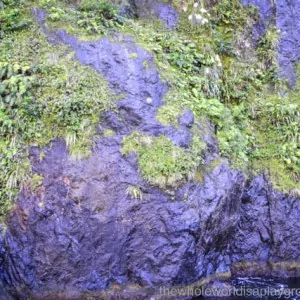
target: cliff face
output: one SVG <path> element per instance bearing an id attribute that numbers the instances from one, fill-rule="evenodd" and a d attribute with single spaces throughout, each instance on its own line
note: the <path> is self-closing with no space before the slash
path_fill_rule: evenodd
<path id="1" fill-rule="evenodd" d="M 281 31 L 281 37 L 279 47 L 279 61 L 284 70 L 283 75 L 289 77 L 292 83 L 295 83 L 296 77 L 294 70 L 295 63 L 297 63 L 300 59 L 300 55 L 299 51 L 300 47 L 300 36 L 299 32 L 300 24 L 300 2 L 295 0 L 296 1 L 289 1 L 281 0 L 276 3 L 277 8 L 276 11 L 276 25 Z"/>
<path id="2" fill-rule="evenodd" d="M 280 37 L 278 49 L 278 60 L 279 64 L 282 69 L 282 76 L 283 76 L 289 79 L 291 84 L 295 84 L 296 78 L 295 69 L 295 65 L 300 59 L 300 55 L 299 51 L 300 47 L 300 36 L 299 31 L 300 21 L 300 2 L 297 0 L 240 0 L 245 6 L 253 5 L 257 7 L 260 15 L 260 19 L 253 29 L 254 31 L 254 38 L 257 39 L 264 33 L 270 25 L 276 25 L 276 26 L 280 32 Z M 171 5 L 162 5 L 154 1 L 140 0 L 136 0 L 132 2 L 132 7 L 136 8 L 138 13 L 142 15 L 152 10 L 155 15 L 160 18 L 172 29 L 176 23 L 176 13 Z M 139 7 L 146 8 L 146 12 Z"/>
<path id="3" fill-rule="evenodd" d="M 300 248 L 300 199 L 274 191 L 268 179 L 262 175 L 247 181 L 241 172 L 234 170 L 225 161 L 203 176 L 203 182 L 191 181 L 177 188 L 163 190 L 149 185 L 140 176 L 135 155 L 123 156 L 120 152 L 123 137 L 137 130 L 152 136 L 163 134 L 169 137 L 175 145 L 185 148 L 189 147 L 193 135 L 191 129 L 195 119 L 190 111 L 182 112 L 178 128 L 164 126 L 156 120 L 155 115 L 169 86 L 160 79 L 150 53 L 135 44 L 130 37 L 120 36 L 122 43 L 113 42 L 105 38 L 92 42 L 81 42 L 60 30 L 51 35 L 52 41 L 65 43 L 75 51 L 77 60 L 103 74 L 113 90 L 126 96 L 118 102 L 117 111 L 107 113 L 99 126 L 99 130 L 114 130 L 115 135 L 98 137 L 92 157 L 78 162 L 71 159 L 63 141 L 57 140 L 43 150 L 45 158 L 40 160 L 41 148 L 33 147 L 30 155 L 33 171 L 44 176 L 43 184 L 34 192 L 22 191 L 8 220 L 7 227 L 0 236 L 0 278 L 4 286 L 10 289 L 17 299 L 25 299 L 30 293 L 39 298 L 55 291 L 96 291 L 104 289 L 115 283 L 122 284 L 130 283 L 145 286 L 188 284 L 215 273 L 240 272 L 237 263 L 245 261 L 258 264 L 286 262 L 299 262 Z M 277 23 L 282 32 L 280 47 L 280 61 L 286 75 L 293 80 L 292 64 L 299 56 L 299 38 L 296 32 L 300 1 L 286 3 L 277 0 Z M 219 158 L 218 146 L 208 125 L 196 124 L 204 133 L 209 152 L 206 157 Z M 278 268 L 278 276 L 299 276 L 298 269 L 290 264 L 286 270 Z M 128 186 L 139 187 L 143 194 L 142 199 L 135 199 L 127 193 Z M 272 15 L 267 2 L 258 1 L 262 7 L 262 15 L 268 20 Z M 136 60 L 128 59 L 128 53 L 138 53 Z M 39 21 L 43 24 L 43 13 L 38 13 Z M 146 71 L 143 64 L 146 60 L 149 66 Z M 293 18 L 294 22 L 287 22 L 288 18 Z M 166 11 L 172 8 L 165 6 Z"/>
<path id="4" fill-rule="evenodd" d="M 239 172 L 232 170 L 226 165 L 220 165 L 205 177 L 203 184 L 191 182 L 177 189 L 166 193 L 151 187 L 142 180 L 138 174 L 135 157 L 123 158 L 120 154 L 120 137 L 98 139 L 96 150 L 89 160 L 78 163 L 70 161 L 65 145 L 59 141 L 53 143 L 47 150 L 47 156 L 41 164 L 38 160 L 40 149 L 33 149 L 31 155 L 34 169 L 44 175 L 45 180 L 40 190 L 33 194 L 22 193 L 12 214 L 9 218 L 8 227 L 1 242 L 1 281 L 23 299 L 29 290 L 38 297 L 58 290 L 93 291 L 104 289 L 115 283 L 135 283 L 144 286 L 157 286 L 190 283 L 213 274 L 232 271 L 238 275 L 240 271 L 234 264 L 243 261 L 261 264 L 268 262 L 297 262 L 299 258 L 299 216 L 300 212 L 299 199 L 286 196 L 274 191 L 263 177 L 258 177 L 247 183 Z M 131 199 L 126 193 L 127 184 L 140 186 L 144 196 L 142 201 Z M 283 271 L 279 269 L 272 276 L 300 276 L 296 268 Z M 244 270 L 244 274 L 256 274 L 257 270 Z"/>
<path id="5" fill-rule="evenodd" d="M 261 18 L 256 27 L 256 36 L 263 34 L 269 24 L 274 24 L 280 31 L 280 37 L 278 49 L 278 60 L 279 64 L 282 69 L 282 75 L 290 80 L 291 85 L 295 84 L 296 78 L 295 69 L 295 65 L 300 59 L 300 55 L 299 51 L 300 47 L 300 36 L 299 32 L 300 22 L 300 2 L 296 0 L 289 1 L 285 0 L 279 0 L 275 1 L 271 0 L 258 1 L 254 0 L 242 0 L 243 4 L 249 5 L 253 4 L 259 8 Z"/>

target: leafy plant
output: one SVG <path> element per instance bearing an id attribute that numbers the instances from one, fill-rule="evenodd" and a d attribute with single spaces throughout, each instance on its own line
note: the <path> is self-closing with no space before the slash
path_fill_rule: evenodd
<path id="1" fill-rule="evenodd" d="M 277 65 L 277 50 L 279 38 L 279 32 L 278 30 L 275 26 L 271 26 L 260 39 L 258 43 L 258 49 L 257 51 L 260 58 L 261 58 L 268 68 L 272 66 L 273 65 Z"/>
<path id="2" fill-rule="evenodd" d="M 89 0 L 82 0 L 75 7 L 65 3 L 69 1 L 47 0 L 40 0 L 39 3 L 48 13 L 47 24 L 52 28 L 65 28 L 70 33 L 86 37 L 87 36 L 107 34 L 107 30 L 119 27 L 123 24 L 124 18 L 120 16 L 118 8 L 112 1 L 100 0 L 101 1 Z"/>
<path id="3" fill-rule="evenodd" d="M 191 109 L 197 118 L 207 117 L 215 126 L 221 155 L 231 160 L 234 166 L 245 169 L 250 167 L 258 160 L 270 161 L 274 159 L 283 167 L 284 171 L 278 172 L 290 178 L 280 185 L 281 190 L 288 190 L 299 181 L 297 176 L 298 160 L 296 160 L 298 149 L 294 143 L 298 144 L 298 116 L 299 108 L 295 105 L 300 97 L 296 92 L 289 93 L 288 100 L 281 96 L 277 102 L 269 101 L 270 93 L 284 90 L 284 83 L 278 78 L 276 55 L 278 33 L 272 26 L 257 44 L 259 48 L 255 49 L 251 38 L 252 26 L 257 20 L 257 10 L 253 7 L 246 8 L 238 1 L 221 0 L 223 1 L 210 1 L 211 5 L 206 7 L 210 16 L 210 22 L 205 26 L 192 26 L 187 18 L 193 9 L 194 1 L 176 1 L 176 5 L 182 12 L 182 17 L 176 31 L 171 32 L 161 28 L 159 22 L 125 21 L 126 32 L 132 33 L 140 43 L 154 54 L 157 65 L 163 77 L 168 81 L 171 88 L 164 99 L 165 105 L 159 109 L 157 119 L 163 123 L 176 126 L 180 112 L 187 108 Z"/>
<path id="4" fill-rule="evenodd" d="M 31 179 L 30 186 L 32 190 L 35 190 L 41 186 L 43 182 L 44 178 L 39 174 L 34 174 Z"/>
<path id="5" fill-rule="evenodd" d="M 93 11 L 101 15 L 106 19 L 114 19 L 117 15 L 117 8 L 113 3 L 112 1 L 102 0 L 81 0 L 79 4 L 79 9 L 85 11 Z"/>
<path id="6" fill-rule="evenodd" d="M 0 172 L 0 209 L 2 216 L 6 214 L 16 196 L 21 188 L 36 189 L 41 181 L 39 175 L 32 173 L 28 157 L 28 150 L 32 144 L 43 146 L 58 137 L 65 138 L 71 155 L 75 160 L 88 157 L 93 146 L 93 137 L 95 133 L 95 126 L 99 121 L 99 117 L 102 112 L 114 108 L 112 101 L 115 97 L 111 95 L 105 82 L 98 73 L 87 67 L 81 66 L 78 62 L 74 61 L 72 53 L 67 54 L 68 50 L 66 47 L 51 47 L 39 30 L 34 28 L 27 34 L 17 32 L 9 35 L 1 42 L 0 55 Z M 33 35 L 39 38 L 38 43 L 32 40 Z"/>
<path id="7" fill-rule="evenodd" d="M 31 20 L 24 13 L 25 10 L 24 1 L 20 0 L 5 0 L 1 2 L 0 3 L 0 37 L 4 37 L 3 36 L 5 32 L 10 32 L 23 29 L 28 27 L 31 23 Z"/>

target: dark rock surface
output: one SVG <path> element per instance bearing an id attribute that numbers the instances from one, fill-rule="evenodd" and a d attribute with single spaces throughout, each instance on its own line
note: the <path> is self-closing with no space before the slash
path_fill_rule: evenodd
<path id="1" fill-rule="evenodd" d="M 57 141 L 46 150 L 47 156 L 43 162 L 39 161 L 39 149 L 32 149 L 31 158 L 34 171 L 44 175 L 43 187 L 34 194 L 24 192 L 20 195 L 17 206 L 9 219 L 8 228 L 3 242 L 6 252 L 1 267 L 1 278 L 6 285 L 20 289 L 24 285 L 35 291 L 57 289 L 101 290 L 116 282 L 122 284 L 129 282 L 148 286 L 191 282 L 205 274 L 212 258 L 220 259 L 223 247 L 227 247 L 239 217 L 240 200 L 244 178 L 236 171 L 232 171 L 224 164 L 216 168 L 203 184 L 189 183 L 173 193 L 168 194 L 147 185 L 138 174 L 135 157 L 123 158 L 120 153 L 120 137 L 108 138 L 104 137 L 98 141 L 93 156 L 86 161 L 76 162 L 70 160 L 63 142 Z M 125 192 L 129 185 L 139 186 L 143 192 L 143 200 L 134 200 Z M 221 263 L 217 259 L 209 268 L 210 272 L 215 272 Z M 211 252 L 207 258 L 207 250 Z"/>
<path id="2" fill-rule="evenodd" d="M 137 16 L 140 17 L 145 17 L 154 16 L 160 19 L 168 28 L 173 29 L 175 28 L 178 18 L 178 14 L 174 8 L 171 4 L 170 0 L 169 3 L 165 3 L 161 1 L 153 0 L 130 0 L 129 3 L 132 11 L 135 11 Z"/>
<path id="3" fill-rule="evenodd" d="M 81 42 L 61 31 L 50 33 L 44 28 L 52 42 L 62 42 L 70 46 L 81 63 L 90 66 L 104 75 L 113 91 L 124 96 L 118 103 L 118 110 L 104 115 L 99 130 L 113 129 L 116 135 L 98 138 L 91 158 L 83 161 L 72 161 L 63 141 L 57 140 L 43 150 L 46 155 L 44 160 L 39 160 L 41 148 L 31 148 L 32 171 L 44 175 L 44 184 L 34 192 L 23 190 L 7 222 L 7 229 L 0 234 L 0 280 L 5 287 L 10 289 L 15 299 L 27 299 L 31 292 L 59 291 L 63 290 L 98 291 L 109 287 L 113 284 L 137 284 L 141 286 L 153 286 L 187 284 L 215 273 L 229 272 L 233 263 L 244 261 L 265 263 L 271 261 L 289 260 L 299 262 L 300 248 L 299 226 L 300 222 L 300 200 L 274 192 L 267 179 L 261 176 L 247 182 L 241 172 L 231 169 L 227 163 L 220 164 L 204 176 L 203 182 L 189 182 L 176 189 L 164 191 L 151 186 L 142 179 L 138 170 L 136 156 L 123 157 L 120 152 L 122 138 L 135 130 L 154 136 L 164 134 L 179 146 L 188 147 L 192 135 L 190 129 L 195 122 L 192 113 L 186 110 L 180 118 L 178 129 L 162 125 L 155 118 L 157 109 L 163 104 L 162 100 L 168 89 L 167 83 L 162 81 L 155 67 L 150 53 L 135 44 L 129 36 L 115 36 L 113 41 L 106 38 L 91 42 Z M 218 148 L 212 132 L 205 132 L 211 156 L 218 157 Z M 129 186 L 138 186 L 143 193 L 143 200 L 134 199 L 126 192 Z M 37 12 L 38 19 L 43 25 L 43 13 Z M 149 63 L 149 68 L 144 67 L 145 60 Z"/>
<path id="4" fill-rule="evenodd" d="M 277 0 L 276 5 L 277 5 L 276 18 L 276 25 L 281 31 L 279 47 L 279 63 L 283 70 L 283 76 L 289 78 L 292 85 L 296 82 L 296 76 L 294 68 L 296 63 L 300 60 L 300 0 Z"/>
<path id="5" fill-rule="evenodd" d="M 1 241 L 1 258 L 0 277 L 4 285 L 18 289 L 20 300 L 27 293 L 27 289 L 36 292 L 63 290 L 96 291 L 107 288 L 112 284 L 134 283 L 143 286 L 154 286 L 190 283 L 212 274 L 230 271 L 231 265 L 239 261 L 262 262 L 287 260 L 299 262 L 299 233 L 300 199 L 293 199 L 274 192 L 263 177 L 254 178 L 246 187 L 243 176 L 226 165 L 220 165 L 206 176 L 203 183 L 190 182 L 173 191 L 165 192 L 150 186 L 142 180 L 137 170 L 136 159 L 133 155 L 125 159 L 119 152 L 121 140 L 119 136 L 99 138 L 91 159 L 77 162 L 70 159 L 64 143 L 57 140 L 47 148 L 44 162 L 39 160 L 40 149 L 32 148 L 31 159 L 34 171 L 44 175 L 43 185 L 34 193 L 23 191 L 12 214 L 8 220 L 8 228 Z M 136 200 L 127 195 L 126 188 L 131 185 L 139 186 L 143 192 L 143 200 Z"/>
<path id="6" fill-rule="evenodd" d="M 242 260 L 249 261 L 271 261 L 275 262 L 284 261 L 299 261 L 298 257 L 300 241 L 300 226 L 299 221 L 300 217 L 300 199 L 287 196 L 272 189 L 269 182 L 261 176 L 254 179 L 245 191 L 242 200 L 242 211 L 240 223 L 233 243 L 231 249 L 233 256 L 233 261 L 238 261 Z"/>
<path id="7" fill-rule="evenodd" d="M 185 127 L 190 128 L 193 126 L 194 122 L 194 116 L 192 112 L 193 111 L 187 110 L 180 116 L 179 120 L 179 124 L 183 126 L 187 126 Z"/>
<path id="8" fill-rule="evenodd" d="M 274 4 L 273 0 L 241 0 L 241 2 L 247 6 L 252 5 L 256 6 L 259 10 L 260 19 L 256 25 L 254 29 L 254 38 L 257 39 L 262 35 L 264 34 L 268 27 L 271 23 L 274 16 L 276 12 L 276 8 Z"/>
<path id="9" fill-rule="evenodd" d="M 256 26 L 255 33 L 256 38 L 263 34 L 269 25 L 272 24 L 276 25 L 280 32 L 280 38 L 278 48 L 278 59 L 282 72 L 282 76 L 289 79 L 291 85 L 294 85 L 296 80 L 295 65 L 300 59 L 300 0 L 279 0 L 275 1 L 271 0 L 240 0 L 247 5 L 252 4 L 259 8 L 261 19 Z"/>
<path id="10" fill-rule="evenodd" d="M 159 3 L 154 6 L 154 10 L 156 17 L 157 17 L 163 21 L 167 26 L 168 28 L 173 29 L 175 28 L 177 22 L 178 16 L 177 12 L 176 11 L 171 4 L 165 4 Z"/>

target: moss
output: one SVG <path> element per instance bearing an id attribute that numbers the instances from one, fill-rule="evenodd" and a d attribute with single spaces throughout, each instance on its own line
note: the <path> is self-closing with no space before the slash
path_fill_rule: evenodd
<path id="1" fill-rule="evenodd" d="M 193 178 L 198 169 L 202 163 L 202 152 L 204 149 L 204 145 L 195 137 L 191 149 L 186 150 L 176 146 L 165 136 L 161 136 L 157 138 L 143 135 L 137 132 L 135 132 L 128 137 L 124 138 L 121 151 L 123 155 L 127 155 L 132 152 L 137 153 L 138 159 L 139 167 L 144 178 L 151 184 L 164 188 L 170 186 L 175 186 L 190 178 Z"/>
<path id="2" fill-rule="evenodd" d="M 165 125 L 169 125 L 178 126 L 178 119 L 182 113 L 184 109 L 184 107 L 182 103 L 182 96 L 178 90 L 174 88 L 169 90 L 167 94 L 164 98 L 163 101 L 164 101 L 164 105 L 158 109 L 157 116 L 157 120 L 161 122 L 161 123 Z"/>
<path id="3" fill-rule="evenodd" d="M 109 137 L 110 137 L 116 134 L 113 130 L 109 129 L 107 129 L 103 132 L 104 136 Z"/>
<path id="4" fill-rule="evenodd" d="M 195 174 L 194 179 L 195 181 L 200 183 L 204 183 L 204 175 L 203 170 L 198 170 Z"/>
<path id="5" fill-rule="evenodd" d="M 130 29 L 140 43 L 155 54 L 155 60 L 160 71 L 163 79 L 167 79 L 171 87 L 168 93 L 164 99 L 165 105 L 159 109 L 157 119 L 164 124 L 168 124 L 177 125 L 178 118 L 184 109 L 188 108 L 192 110 L 197 118 L 204 116 L 208 116 L 219 128 L 219 136 L 223 155 L 229 155 L 232 160 L 238 162 L 235 164 L 243 167 L 248 164 L 246 157 L 248 149 L 246 145 L 248 141 L 243 125 L 237 124 L 239 121 L 234 118 L 233 112 L 224 106 L 221 101 L 222 93 L 221 68 L 217 65 L 218 57 L 214 51 L 213 39 L 203 32 L 208 28 L 202 29 L 197 29 L 196 32 L 201 32 L 202 35 L 200 40 L 196 39 L 196 43 L 187 38 L 183 31 L 171 32 L 166 31 L 162 32 L 160 26 L 154 22 L 141 25 L 136 22 L 127 24 L 126 30 Z M 193 33 L 193 39 L 195 32 L 190 28 L 189 32 Z M 231 78 L 232 74 L 226 74 L 227 78 Z M 245 76 L 243 80 L 248 80 L 249 76 Z M 214 99 L 208 99 L 214 97 Z"/>
<path id="6" fill-rule="evenodd" d="M 250 156 L 254 162 L 255 170 L 263 171 L 264 170 L 268 172 L 273 183 L 276 188 L 284 192 L 288 192 L 292 190 L 299 189 L 300 175 L 300 130 L 298 125 L 300 121 L 299 108 L 298 100 L 300 95 L 300 90 L 297 88 L 286 93 L 285 97 L 274 95 L 267 96 L 260 104 L 258 112 L 258 117 L 260 122 L 255 123 L 254 126 L 256 133 L 256 138 L 254 142 L 255 149 Z"/>
<path id="7" fill-rule="evenodd" d="M 33 174 L 31 180 L 30 186 L 33 191 L 34 191 L 42 185 L 44 179 L 42 175 L 38 174 Z"/>
<path id="8" fill-rule="evenodd" d="M 208 169 L 208 171 L 211 172 L 217 167 L 223 163 L 227 162 L 224 160 L 223 162 L 223 160 L 219 158 L 214 160 L 209 164 Z"/>
<path id="9" fill-rule="evenodd" d="M 0 82 L 1 100 L 9 104 L 0 108 L 0 168 L 1 174 L 0 179 L 1 193 L 0 215 L 5 216 L 11 208 L 11 203 L 15 198 L 21 188 L 37 187 L 36 175 L 32 174 L 28 157 L 28 151 L 31 145 L 44 146 L 57 137 L 65 138 L 71 154 L 74 159 L 81 159 L 89 156 L 93 145 L 94 128 L 99 121 L 99 117 L 102 112 L 113 109 L 115 96 L 111 94 L 106 82 L 99 74 L 90 68 L 81 65 L 73 59 L 73 53 L 66 47 L 61 46 L 55 47 L 49 45 L 41 30 L 35 25 L 31 25 L 27 30 L 13 32 L 5 35 L 1 41 L 0 60 L 0 71 L 1 75 Z"/>
<path id="10" fill-rule="evenodd" d="M 254 172 L 259 173 L 264 173 L 268 174 L 269 178 L 270 178 L 275 189 L 287 193 L 293 193 L 298 194 L 297 190 L 300 188 L 299 181 L 296 177 L 293 180 L 294 173 L 286 167 L 285 163 L 278 161 L 280 160 L 273 158 L 275 159 L 257 159 L 252 161 Z"/>
<path id="11" fill-rule="evenodd" d="M 128 186 L 126 190 L 126 194 L 130 196 L 133 199 L 139 200 L 143 200 L 143 193 L 139 187 L 130 185 L 131 186 Z"/>
<path id="12" fill-rule="evenodd" d="M 133 53 L 135 52 L 132 53 L 128 56 L 132 59 L 136 59 L 138 57 L 137 53 Z"/>
<path id="13" fill-rule="evenodd" d="M 192 110 L 197 119 L 208 118 L 215 127 L 222 156 L 231 160 L 233 165 L 244 170 L 251 166 L 254 171 L 268 171 L 276 187 L 284 191 L 297 190 L 299 186 L 299 113 L 298 102 L 300 80 L 294 92 L 287 93 L 286 97 L 269 95 L 283 90 L 284 85 L 276 76 L 276 63 L 274 54 L 276 49 L 277 34 L 273 26 L 260 41 L 257 51 L 249 47 L 247 36 L 258 14 L 253 8 L 247 9 L 237 1 L 222 0 L 207 8 L 210 12 L 209 23 L 203 26 L 194 26 L 187 20 L 193 9 L 193 1 L 189 1 L 188 11 L 184 13 L 179 2 L 176 8 L 182 13 L 176 31 L 170 31 L 158 20 L 124 20 L 118 13 L 118 8 L 110 1 L 82 0 L 79 7 L 69 5 L 69 1 L 46 0 L 26 1 L 11 0 L 0 12 L 2 22 L 0 48 L 1 73 L 0 92 L 8 105 L 0 110 L 1 123 L 0 136 L 0 172 L 1 197 L 0 215 L 8 211 L 21 186 L 30 186 L 32 175 L 28 158 L 28 150 L 31 144 L 43 146 L 56 137 L 64 137 L 74 160 L 88 157 L 93 146 L 94 127 L 99 121 L 100 113 L 114 108 L 113 98 L 103 78 L 90 68 L 82 66 L 73 59 L 73 53 L 66 47 L 53 47 L 48 44 L 43 34 L 34 22 L 31 13 L 32 7 L 40 7 L 48 11 L 47 24 L 51 29 L 62 28 L 82 39 L 96 39 L 113 31 L 132 34 L 138 43 L 153 53 L 161 78 L 168 81 L 170 89 L 164 100 L 165 105 L 158 110 L 157 119 L 164 124 L 176 125 L 182 111 L 188 108 Z M 176 147 L 165 137 L 155 138 L 134 134 L 124 140 L 123 152 L 136 151 L 142 175 L 151 183 L 162 186 L 176 185 L 192 177 L 201 179 L 201 155 L 203 147 L 196 138 L 191 149 L 187 150 Z M 149 68 L 149 62 L 143 61 L 144 69 Z M 133 60 L 137 56 L 133 53 L 129 55 Z"/>
<path id="14" fill-rule="evenodd" d="M 146 70 L 150 68 L 149 63 L 147 60 L 143 60 L 143 65 Z"/>
<path id="15" fill-rule="evenodd" d="M 46 22 L 48 27 L 52 30 L 57 29 L 64 29 L 70 34 L 75 35 L 82 40 L 92 40 L 99 39 L 101 36 L 106 35 L 112 30 L 122 25 L 123 19 L 118 13 L 118 6 L 111 1 L 96 1 L 92 0 L 80 1 L 79 5 L 69 5 L 72 1 L 44 0 L 39 0 L 36 5 L 47 11 L 47 18 Z"/>
<path id="16" fill-rule="evenodd" d="M 271 124 L 279 120 L 279 114 L 271 114 L 266 105 L 271 93 L 284 89 L 284 84 L 276 79 L 276 63 L 273 56 L 276 51 L 277 34 L 272 26 L 260 42 L 257 51 L 251 47 L 251 41 L 248 37 L 257 18 L 257 11 L 252 7 L 246 9 L 237 1 L 222 0 L 209 8 L 211 14 L 210 25 L 192 27 L 187 18 L 192 9 L 192 2 L 188 9 L 187 13 L 182 13 L 180 22 L 177 30 L 171 32 L 162 28 L 160 23 L 155 21 L 127 21 L 122 31 L 133 34 L 138 43 L 153 53 L 155 61 L 163 79 L 168 81 L 170 89 L 164 100 L 164 105 L 158 111 L 157 118 L 161 123 L 176 126 L 181 112 L 187 108 L 191 109 L 197 118 L 207 117 L 216 127 L 216 135 L 222 157 L 228 158 L 234 167 L 247 171 L 257 158 L 268 161 L 273 159 L 282 166 L 287 181 L 275 186 L 286 192 L 291 187 L 297 187 L 299 162 L 297 157 L 299 148 L 290 142 L 286 144 L 281 137 L 298 128 L 291 124 L 281 125 L 276 129 Z M 279 96 L 283 111 L 288 108 L 287 102 L 294 103 L 290 95 L 286 101 Z M 261 132 L 267 128 L 267 135 Z M 265 119 L 264 113 L 270 117 Z M 294 99 L 298 99 L 294 92 Z M 289 113 L 288 118 L 293 117 Z M 298 120 L 292 123 L 297 124 Z"/>

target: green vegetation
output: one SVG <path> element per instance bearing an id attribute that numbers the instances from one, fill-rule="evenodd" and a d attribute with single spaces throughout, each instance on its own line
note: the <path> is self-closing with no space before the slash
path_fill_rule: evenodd
<path id="1" fill-rule="evenodd" d="M 32 190 L 36 190 L 38 188 L 42 185 L 44 177 L 39 174 L 33 174 L 32 178 L 31 179 L 31 188 Z"/>
<path id="2" fill-rule="evenodd" d="M 71 1 L 63 0 L 65 1 L 53 0 L 39 0 L 38 3 L 42 8 L 48 12 L 46 23 L 48 27 L 53 29 L 58 28 L 63 28 L 70 34 L 75 34 L 82 39 L 94 39 L 108 33 L 108 31 L 114 28 L 117 28 L 123 24 L 124 19 L 118 13 L 118 9 L 114 2 L 115 1 L 103 0 L 83 0 L 78 2 L 78 5 L 70 5 Z"/>
<path id="3" fill-rule="evenodd" d="M 95 133 L 95 126 L 99 121 L 100 113 L 114 108 L 113 100 L 117 97 L 111 95 L 106 83 L 102 77 L 90 68 L 80 65 L 73 57 L 73 53 L 66 47 L 53 47 L 49 45 L 40 29 L 31 19 L 25 27 L 1 27 L 0 68 L 0 195 L 1 202 L 0 209 L 0 217 L 5 216 L 11 207 L 11 202 L 18 193 L 20 188 L 34 189 L 38 188 L 42 181 L 40 175 L 32 173 L 28 157 L 29 148 L 33 145 L 44 146 L 52 140 L 59 137 L 65 139 L 71 155 L 75 159 L 81 159 L 89 156 L 93 143 L 93 137 Z M 20 10 L 10 22 L 19 22 L 26 17 L 28 8 L 23 5 L 21 1 L 8 1 L 1 10 L 2 15 L 11 14 L 12 6 L 20 2 Z"/>
<path id="4" fill-rule="evenodd" d="M 283 191 L 289 191 L 298 187 L 300 178 L 299 167 L 299 102 L 300 88 L 281 96 L 286 87 L 277 74 L 276 50 L 278 37 L 277 29 L 271 26 L 259 42 L 256 50 L 252 44 L 251 36 L 252 26 L 257 18 L 257 12 L 254 7 L 244 8 L 239 1 L 220 0 L 211 5 L 193 7 L 193 1 L 179 1 L 175 3 L 181 12 L 181 19 L 176 31 L 168 31 L 159 21 L 128 20 L 122 28 L 123 32 L 133 34 L 137 42 L 153 53 L 163 78 L 167 79 L 171 87 L 164 100 L 165 104 L 159 111 L 157 117 L 162 123 L 176 125 L 179 116 L 185 108 L 191 109 L 199 120 L 206 116 L 215 126 L 221 155 L 229 159 L 235 167 L 243 169 L 249 173 L 267 172 L 273 180 L 276 187 Z M 208 22 L 203 22 L 203 18 L 207 18 Z M 197 18 L 202 21 L 197 23 Z"/>
<path id="5" fill-rule="evenodd" d="M 164 188 L 170 186 L 175 186 L 189 178 L 193 178 L 198 169 L 202 163 L 202 153 L 204 149 L 204 144 L 200 142 L 199 137 L 195 137 L 192 145 L 189 149 L 185 150 L 182 148 L 175 146 L 167 137 L 163 136 L 157 137 L 146 136 L 136 132 L 124 139 L 123 143 L 122 154 L 127 155 L 134 151 L 137 154 L 139 163 L 139 167 L 144 178 L 151 184 Z"/>
<path id="6" fill-rule="evenodd" d="M 18 0 L 4 0 L 0 2 L 0 38 L 3 38 L 5 33 L 14 31 L 21 30 L 28 27 L 32 22 L 31 20 L 28 16 L 28 11 L 25 6 L 24 1 Z"/>
<path id="7" fill-rule="evenodd" d="M 300 121 L 299 103 L 300 91 L 297 87 L 294 91 L 290 91 L 284 96 L 269 96 L 257 109 L 257 114 L 260 121 L 255 123 L 256 135 L 256 139 L 252 156 L 255 167 L 258 171 L 269 170 L 269 174 L 275 186 L 280 189 L 292 190 L 298 187 L 295 183 L 299 182 L 300 176 L 300 129 L 299 125 Z"/>
<path id="8" fill-rule="evenodd" d="M 46 24 L 51 29 L 62 28 L 82 39 L 94 39 L 112 32 L 128 33 L 133 35 L 137 42 L 152 52 L 162 77 L 168 81 L 171 87 L 164 100 L 165 104 L 158 112 L 157 119 L 163 123 L 177 126 L 178 117 L 187 108 L 192 110 L 198 122 L 208 118 L 214 126 L 221 155 L 231 161 L 234 166 L 252 172 L 268 172 L 275 186 L 282 191 L 299 191 L 300 174 L 299 121 L 300 80 L 294 91 L 287 91 L 284 84 L 278 77 L 276 55 L 278 33 L 275 27 L 270 27 L 254 49 L 251 38 L 251 28 L 257 17 L 256 9 L 243 7 L 238 0 L 203 1 L 203 6 L 193 6 L 194 1 L 174 1 L 181 14 L 181 19 L 175 31 L 168 30 L 158 20 L 127 20 L 119 15 L 117 1 L 100 0 L 41 0 L 37 1 L 3 0 L 0 4 L 0 197 L 0 217 L 5 216 L 11 207 L 11 202 L 22 187 L 37 189 L 43 180 L 39 174 L 32 174 L 28 157 L 29 148 L 33 145 L 43 146 L 58 137 L 64 138 L 74 159 L 87 158 L 93 145 L 94 129 L 101 113 L 114 108 L 112 96 L 103 78 L 91 69 L 81 65 L 73 59 L 73 55 L 67 47 L 51 47 L 31 15 L 32 8 L 44 8 L 47 12 Z M 156 138 L 134 133 L 123 140 L 123 155 L 136 152 L 141 173 L 149 183 L 162 187 L 175 186 L 190 178 L 202 179 L 201 165 L 204 146 L 198 139 L 199 134 L 194 127 L 195 135 L 191 149 L 185 149 L 175 146 L 164 135 Z M 128 194 L 141 200 L 141 192 L 130 186 Z M 131 53 L 130 58 L 135 59 L 137 53 Z M 109 136 L 114 133 L 108 130 L 104 135 Z M 150 67 L 145 61 L 145 69 Z"/>
<path id="9" fill-rule="evenodd" d="M 133 53 L 135 52 L 132 53 L 128 56 L 132 59 L 136 59 L 137 57 L 137 53 Z"/>
<path id="10" fill-rule="evenodd" d="M 258 58 L 262 63 L 261 68 L 265 75 L 266 81 L 275 84 L 280 84 L 280 80 L 278 76 L 277 51 L 278 39 L 279 37 L 278 30 L 275 26 L 271 26 L 261 38 L 258 44 L 257 55 L 258 53 Z"/>

